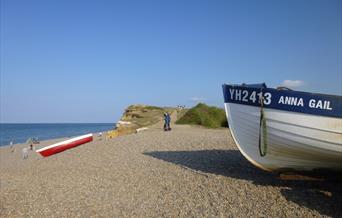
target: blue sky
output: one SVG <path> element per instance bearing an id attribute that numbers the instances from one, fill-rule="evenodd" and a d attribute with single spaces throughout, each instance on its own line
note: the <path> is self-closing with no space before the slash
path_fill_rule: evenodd
<path id="1" fill-rule="evenodd" d="M 47 0 L 35 1 L 1 0 L 1 101 L 0 122 L 114 122 L 118 120 L 126 106 L 137 103 L 174 106 L 179 104 L 191 106 L 200 100 L 211 105 L 223 106 L 221 83 L 251 83 L 264 82 L 273 87 L 284 83 L 298 90 L 336 94 L 342 95 L 342 4 L 340 0 L 292 0 L 286 1 L 246 0 L 238 1 L 220 0 L 117 1 L 59 1 Z"/>

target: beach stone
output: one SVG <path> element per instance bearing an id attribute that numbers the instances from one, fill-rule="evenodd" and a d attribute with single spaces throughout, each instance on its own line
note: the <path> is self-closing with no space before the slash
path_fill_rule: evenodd
<path id="1" fill-rule="evenodd" d="M 131 134 L 109 139 L 95 139 L 91 142 L 46 158 L 41 157 L 37 152 L 29 151 L 29 158 L 23 161 L 20 152 L 12 153 L 9 146 L 0 148 L 0 217 L 168 217 L 342 217 L 342 187 L 339 181 L 283 181 L 275 174 L 263 171 L 253 166 L 240 154 L 227 128 L 217 130 L 185 126 L 174 126 L 171 132 L 162 131 L 162 122 L 158 124 L 138 134 Z M 41 141 L 37 149 L 61 140 Z M 15 145 L 19 150 L 26 145 Z"/>

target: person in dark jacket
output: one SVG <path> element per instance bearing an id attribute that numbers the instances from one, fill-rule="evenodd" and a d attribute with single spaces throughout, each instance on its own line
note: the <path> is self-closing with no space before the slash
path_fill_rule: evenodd
<path id="1" fill-rule="evenodd" d="M 170 125 L 171 121 L 171 118 L 169 113 L 167 113 L 167 130 L 170 131 L 171 129 Z"/>
<path id="2" fill-rule="evenodd" d="M 164 113 L 164 131 L 169 131 L 171 130 L 170 126 L 171 120 L 170 114 L 168 113 Z"/>
<path id="3" fill-rule="evenodd" d="M 167 131 L 168 122 L 168 118 L 167 113 L 164 113 L 164 131 Z"/>

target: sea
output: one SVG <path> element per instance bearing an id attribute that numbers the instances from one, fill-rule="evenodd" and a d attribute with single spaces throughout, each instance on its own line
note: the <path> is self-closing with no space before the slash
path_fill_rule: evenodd
<path id="1" fill-rule="evenodd" d="M 16 124 L 0 123 L 0 146 L 9 145 L 11 141 L 14 144 L 22 143 L 26 142 L 28 138 L 36 138 L 39 140 L 44 140 L 57 138 L 77 136 L 85 134 L 92 133 L 104 132 L 115 128 L 115 123 L 61 123 L 51 124 L 53 123 L 45 124 L 40 123 L 28 124 Z"/>

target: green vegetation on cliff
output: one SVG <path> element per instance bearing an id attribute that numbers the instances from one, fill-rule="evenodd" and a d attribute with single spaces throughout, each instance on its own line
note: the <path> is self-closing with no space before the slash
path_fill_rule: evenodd
<path id="1" fill-rule="evenodd" d="M 121 119 L 119 120 L 123 121 L 132 123 L 131 124 L 125 126 L 133 127 L 131 128 L 136 128 L 145 127 L 154 124 L 163 119 L 163 115 L 166 111 L 170 113 L 176 109 L 170 108 L 165 108 L 147 105 L 130 105 L 125 111 Z"/>
<path id="2" fill-rule="evenodd" d="M 228 126 L 226 116 L 224 109 L 219 108 L 211 106 L 201 103 L 190 109 L 181 117 L 176 121 L 176 124 L 181 124 L 200 125 L 209 128 L 213 128 L 226 127 Z"/>

